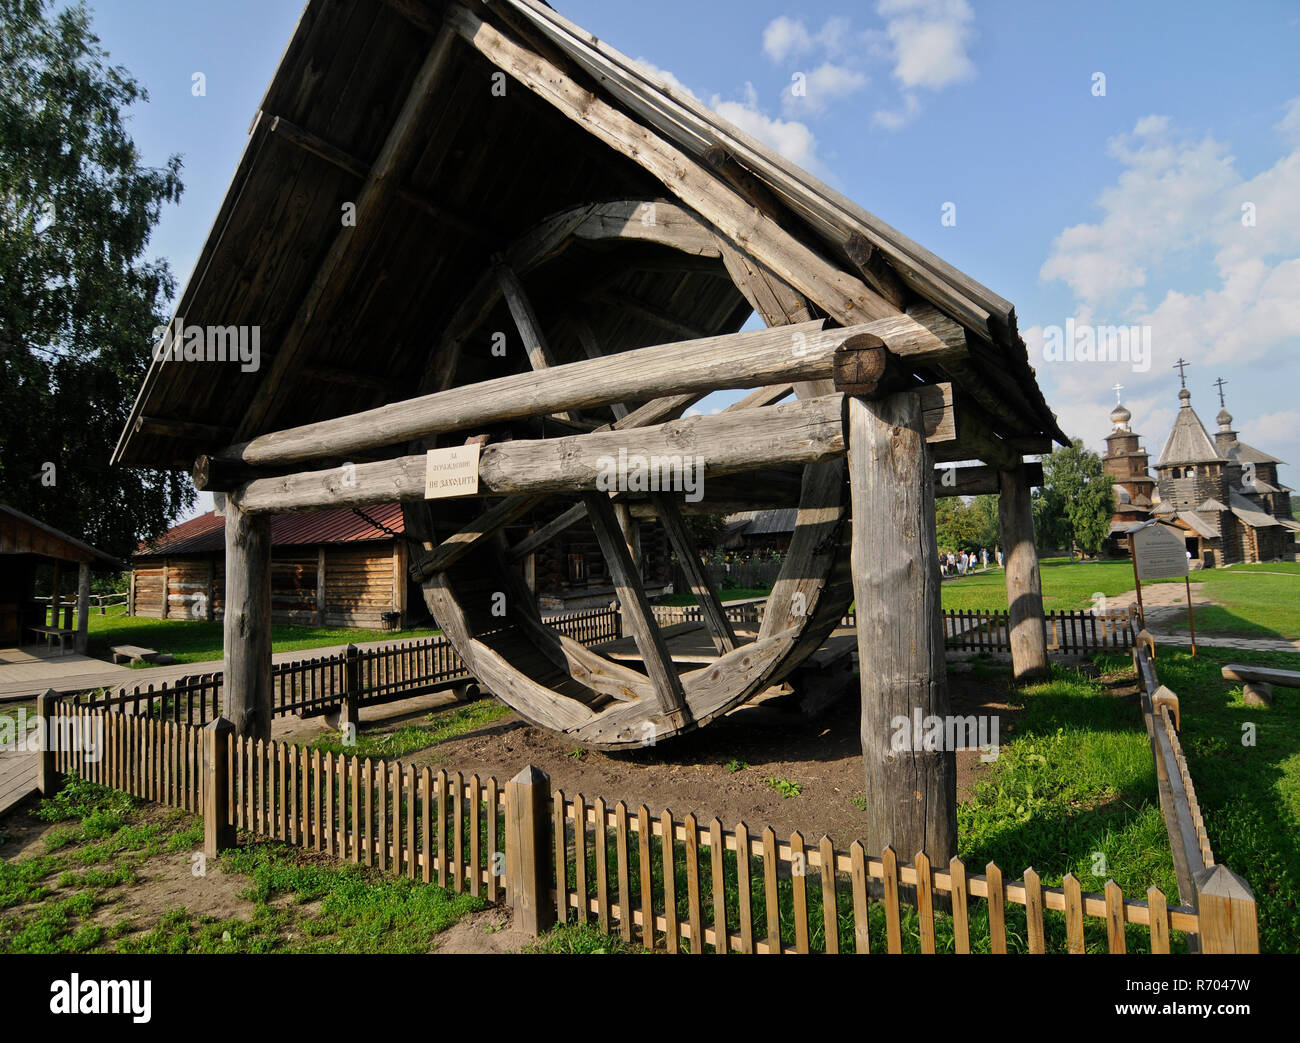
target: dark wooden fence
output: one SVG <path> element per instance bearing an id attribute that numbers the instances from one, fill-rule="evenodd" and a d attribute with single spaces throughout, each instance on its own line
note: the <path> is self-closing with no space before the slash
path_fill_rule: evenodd
<path id="1" fill-rule="evenodd" d="M 1128 650 L 1132 648 L 1135 616 L 1131 611 L 1100 613 L 1085 611 L 1053 611 L 1046 615 L 1047 645 L 1049 651 L 1061 654 L 1085 654 L 1107 650 Z M 1004 611 L 966 610 L 954 609 L 943 612 L 947 647 L 964 651 L 985 652 L 1010 652 L 1010 626 L 1008 614 Z"/>

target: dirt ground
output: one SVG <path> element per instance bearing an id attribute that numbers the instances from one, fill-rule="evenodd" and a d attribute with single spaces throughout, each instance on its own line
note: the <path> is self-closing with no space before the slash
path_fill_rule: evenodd
<path id="1" fill-rule="evenodd" d="M 623 799 L 632 809 L 644 803 L 655 816 L 667 808 L 680 818 L 691 811 L 704 823 L 716 816 L 729 828 L 742 820 L 755 831 L 769 825 L 784 837 L 799 829 L 808 840 L 827 835 L 845 845 L 865 832 L 865 813 L 852 802 L 865 794 L 859 739 L 858 702 L 855 691 L 811 721 L 796 710 L 765 703 L 740 710 L 697 731 L 642 750 L 614 753 L 582 749 L 570 739 L 532 725 L 513 714 L 432 748 L 402 757 L 405 762 L 494 777 L 503 784 L 529 763 L 541 767 L 567 796 L 581 792 L 588 801 L 600 795 L 610 806 Z M 1007 686 L 1000 680 L 975 679 L 961 665 L 949 674 L 953 714 L 998 714 L 1001 738 L 1015 734 L 1015 710 L 1004 702 Z M 965 799 L 988 768 L 977 750 L 958 752 L 958 798 Z M 428 708 L 365 724 L 366 731 L 391 729 L 420 720 Z M 785 780 L 802 788 L 797 796 L 784 797 L 767 779 Z"/>

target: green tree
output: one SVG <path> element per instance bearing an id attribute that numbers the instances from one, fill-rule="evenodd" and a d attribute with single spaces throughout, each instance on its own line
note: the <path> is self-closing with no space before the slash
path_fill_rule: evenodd
<path id="1" fill-rule="evenodd" d="M 1072 561 L 1078 551 L 1093 555 L 1100 551 L 1107 537 L 1115 506 L 1112 477 L 1104 473 L 1102 460 L 1099 455 L 1084 448 L 1083 440 L 1075 439 L 1069 448 L 1060 449 L 1044 457 L 1044 485 L 1034 502 L 1035 520 L 1040 542 L 1044 546 L 1067 545 Z"/>
<path id="2" fill-rule="evenodd" d="M 139 540 L 157 535 L 195 496 L 186 477 L 172 472 L 110 469 L 107 462 L 149 360 L 152 330 L 166 321 L 164 307 L 175 290 L 167 263 L 143 257 L 163 204 L 177 201 L 182 190 L 179 157 L 173 156 L 162 169 L 146 168 L 125 126 L 129 109 L 147 95 L 122 67 L 109 65 L 82 4 L 55 11 L 49 0 L 0 0 L 0 500 L 121 557 L 131 553 Z"/>

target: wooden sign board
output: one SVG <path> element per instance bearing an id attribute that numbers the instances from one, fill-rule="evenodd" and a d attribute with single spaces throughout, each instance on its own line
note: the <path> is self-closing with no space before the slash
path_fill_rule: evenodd
<path id="1" fill-rule="evenodd" d="M 1138 579 L 1142 581 L 1169 578 L 1181 578 L 1189 576 L 1189 565 L 1185 540 L 1179 530 L 1158 523 L 1141 529 L 1133 534 L 1135 563 Z"/>
<path id="2" fill-rule="evenodd" d="M 476 495 L 478 491 L 480 444 L 465 445 L 427 451 L 425 497 L 429 499 Z"/>

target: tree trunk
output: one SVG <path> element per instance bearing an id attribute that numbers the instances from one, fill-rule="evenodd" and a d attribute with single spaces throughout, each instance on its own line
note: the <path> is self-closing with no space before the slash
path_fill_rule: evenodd
<path id="1" fill-rule="evenodd" d="M 999 499 L 999 517 L 1005 556 L 1005 572 L 1009 609 L 1010 640 L 1015 680 L 1019 683 L 1042 681 L 1049 676 L 1045 622 L 1038 557 L 1035 545 L 1030 488 L 1023 465 L 1015 470 L 1001 472 L 1001 493 Z"/>
<path id="2" fill-rule="evenodd" d="M 223 715 L 233 722 L 237 736 L 270 740 L 271 720 L 271 588 L 270 565 L 271 548 L 270 517 L 249 515 L 229 500 L 226 506 L 225 544 L 226 556 L 225 580 L 224 649 L 225 662 Z"/>

